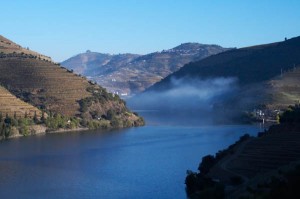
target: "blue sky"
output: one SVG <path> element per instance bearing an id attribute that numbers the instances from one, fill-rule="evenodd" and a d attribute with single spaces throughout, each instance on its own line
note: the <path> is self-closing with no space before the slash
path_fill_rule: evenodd
<path id="1" fill-rule="evenodd" d="M 56 61 L 62 61 L 79 53 L 84 52 L 88 49 L 96 52 L 111 53 L 131 53 L 144 54 L 174 47 L 185 42 L 196 42 L 208 44 L 218 44 L 225 47 L 243 47 L 257 44 L 274 42 L 300 35 L 300 0 L 184 0 L 20 0 L 6 1 L 2 0 L 0 11 L 0 34 L 23 46 L 52 57 Z"/>

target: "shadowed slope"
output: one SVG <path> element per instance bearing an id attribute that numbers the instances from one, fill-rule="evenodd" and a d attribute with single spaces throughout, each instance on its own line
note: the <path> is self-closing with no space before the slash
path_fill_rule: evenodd
<path id="1" fill-rule="evenodd" d="M 172 78 L 193 77 L 203 79 L 222 77 L 237 77 L 241 85 L 246 85 L 254 83 L 259 83 L 270 79 L 279 75 L 283 72 L 294 68 L 294 65 L 300 64 L 300 36 L 287 41 L 251 47 L 232 50 L 208 57 L 208 58 L 192 63 L 186 65 L 179 70 L 153 86 L 149 90 L 163 90 L 168 89 L 168 87 Z"/>

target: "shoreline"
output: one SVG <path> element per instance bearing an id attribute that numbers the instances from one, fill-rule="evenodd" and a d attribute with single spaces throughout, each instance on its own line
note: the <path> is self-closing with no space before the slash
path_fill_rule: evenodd
<path id="1" fill-rule="evenodd" d="M 81 131 L 85 131 L 92 130 L 86 127 L 77 127 L 79 128 L 71 129 L 65 129 L 61 128 L 56 130 L 52 130 L 46 129 L 47 130 L 43 133 L 48 134 L 53 134 L 58 133 L 56 134 L 60 133 L 73 132 L 73 131 L 76 132 Z"/>
<path id="2" fill-rule="evenodd" d="M 86 127 L 79 127 L 72 129 L 67 129 L 59 128 L 61 129 L 52 130 L 48 128 L 43 125 L 32 125 L 31 128 L 32 132 L 27 135 L 23 135 L 18 133 L 10 136 L 6 138 L 0 138 L 0 141 L 2 141 L 19 138 L 26 137 L 34 136 L 38 135 L 55 134 L 60 134 L 74 132 L 74 133 L 91 131 L 96 130 L 103 130 L 108 131 L 116 129 L 121 129 L 132 128 L 135 126 L 131 127 L 115 128 L 104 128 L 94 129 L 90 129 Z"/>

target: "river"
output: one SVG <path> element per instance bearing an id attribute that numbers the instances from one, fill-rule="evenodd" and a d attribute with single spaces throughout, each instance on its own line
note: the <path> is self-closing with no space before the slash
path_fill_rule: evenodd
<path id="1" fill-rule="evenodd" d="M 79 132 L 59 134 L 51 134 L 26 137 L 4 141 L 0 143 L 0 198 L 45 199 L 54 199 L 117 198 L 186 198 L 184 180 L 188 169 L 196 171 L 202 156 L 209 154 L 213 154 L 235 142 L 239 137 L 246 133 L 254 135 L 260 130 L 260 126 L 250 125 L 190 125 L 178 123 L 159 123 L 150 121 L 146 126 L 142 127 L 110 131 L 101 131 Z"/>

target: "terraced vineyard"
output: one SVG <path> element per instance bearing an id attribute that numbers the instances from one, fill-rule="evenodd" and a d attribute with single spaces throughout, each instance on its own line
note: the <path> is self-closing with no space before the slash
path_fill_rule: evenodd
<path id="1" fill-rule="evenodd" d="M 23 117 L 26 115 L 29 117 L 34 117 L 35 113 L 39 118 L 41 115 L 41 111 L 38 109 L 29 104 L 24 102 L 13 95 L 6 89 L 1 86 L 0 87 L 0 113 L 5 114 L 4 117 L 7 113 L 8 115 L 8 116 L 12 117 L 16 114 L 17 118 Z"/>
<path id="2" fill-rule="evenodd" d="M 270 89 L 265 89 L 271 91 L 269 93 L 273 102 L 273 106 L 277 108 L 284 107 L 297 103 L 300 99 L 300 67 L 295 65 L 295 67 L 284 73 L 280 76 L 276 78 L 275 78 L 268 83 Z"/>
<path id="3" fill-rule="evenodd" d="M 34 59 L 2 58 L 0 66 L 1 73 L 0 76 L 0 82 L 8 88 L 12 93 L 21 98 L 29 101 L 33 104 L 39 107 L 66 115 L 71 116 L 78 114 L 79 106 L 78 100 L 92 95 L 86 91 L 87 87 L 91 86 L 88 81 L 50 62 Z"/>
<path id="4" fill-rule="evenodd" d="M 3 89 L 3 95 L 0 99 L 1 109 L 5 115 L 7 113 L 10 115 L 15 113 L 21 117 L 27 111 L 30 116 L 37 111 L 40 116 L 40 110 L 44 110 L 49 113 L 55 113 L 71 118 L 76 117 L 82 122 L 82 126 L 92 126 L 92 128 L 107 127 L 125 127 L 144 125 L 143 119 L 129 111 L 126 107 L 124 102 L 119 97 L 109 93 L 100 86 L 90 81 L 85 78 L 75 74 L 71 71 L 64 68 L 55 63 L 49 58 L 24 48 L 1 36 L 0 41 L 0 84 L 17 97 L 9 96 L 13 100 L 9 103 L 5 89 Z M 27 104 L 33 105 L 33 107 Z"/>
<path id="5" fill-rule="evenodd" d="M 50 57 L 43 55 L 40 54 L 31 50 L 29 50 L 28 46 L 27 48 L 23 48 L 19 45 L 8 39 L 0 35 L 0 57 L 16 57 L 14 56 L 22 57 L 32 57 L 48 61 L 52 61 Z"/>
<path id="6" fill-rule="evenodd" d="M 292 162 L 300 159 L 300 132 L 286 132 L 282 133 L 271 133 L 267 135 L 262 137 L 256 138 L 248 142 L 241 152 L 232 160 L 227 168 L 231 171 L 235 173 L 246 177 L 251 178 L 258 174 L 267 172 L 271 170 L 276 169 L 281 166 L 286 165 Z"/>

